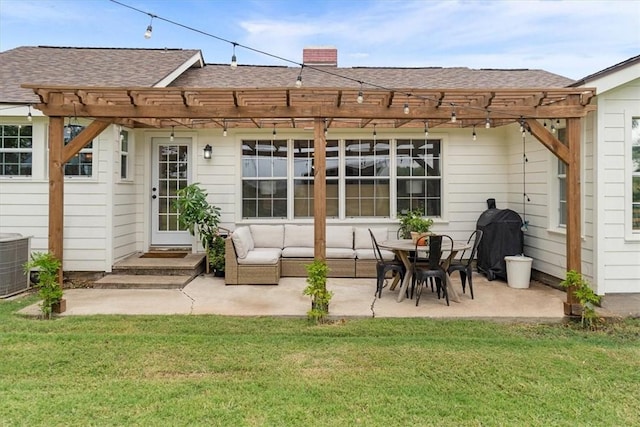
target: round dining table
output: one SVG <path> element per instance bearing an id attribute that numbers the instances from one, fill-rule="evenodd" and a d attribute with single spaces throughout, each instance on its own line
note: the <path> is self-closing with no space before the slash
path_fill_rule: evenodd
<path id="1" fill-rule="evenodd" d="M 403 263 L 406 269 L 406 273 L 401 285 L 397 298 L 397 302 L 403 302 L 406 292 L 412 279 L 412 264 L 408 254 L 414 252 L 416 248 L 415 243 L 410 239 L 391 239 L 383 241 L 378 244 L 381 249 L 393 251 Z M 442 260 L 442 267 L 446 272 L 451 262 L 455 257 L 459 251 L 470 249 L 471 243 L 454 241 L 452 246 L 447 241 L 443 241 L 442 249 L 443 254 L 448 253 L 447 257 Z M 446 286 L 450 301 L 460 302 L 459 295 L 453 286 L 449 274 L 446 274 Z M 418 250 L 421 255 L 427 255 L 429 250 L 429 246 L 418 246 Z M 389 289 L 394 289 L 397 283 L 397 278 Z"/>

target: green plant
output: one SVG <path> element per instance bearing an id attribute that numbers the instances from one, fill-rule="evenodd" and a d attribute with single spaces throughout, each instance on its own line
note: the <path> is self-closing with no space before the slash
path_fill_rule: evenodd
<path id="1" fill-rule="evenodd" d="M 326 289 L 326 282 L 329 269 L 324 261 L 314 260 L 312 263 L 305 266 L 308 276 L 306 280 L 308 285 L 304 289 L 303 293 L 310 296 L 312 301 L 312 308 L 307 313 L 309 320 L 319 323 L 324 323 L 328 314 L 329 308 L 329 303 L 334 293 Z"/>
<path id="2" fill-rule="evenodd" d="M 590 329 L 596 329 L 600 321 L 600 319 L 595 310 L 595 305 L 599 305 L 601 298 L 593 290 L 590 286 L 589 282 L 583 278 L 581 274 L 574 270 L 567 271 L 565 279 L 560 284 L 563 288 L 567 289 L 567 292 L 572 292 L 581 306 L 581 323 L 583 327 L 587 327 Z"/>
<path id="3" fill-rule="evenodd" d="M 38 290 L 38 294 L 42 300 L 41 307 L 42 314 L 46 318 L 51 318 L 52 308 L 55 304 L 60 303 L 63 295 L 63 291 L 59 281 L 59 271 L 61 267 L 61 262 L 48 252 L 36 252 L 31 254 L 31 258 L 23 267 L 28 276 L 31 270 L 37 270 L 37 281 L 35 286 Z"/>
<path id="4" fill-rule="evenodd" d="M 207 193 L 200 187 L 198 183 L 193 183 L 177 191 L 177 199 L 175 200 L 174 205 L 178 213 L 179 224 L 184 229 L 188 230 L 191 235 L 198 238 L 207 252 L 218 233 L 218 226 L 220 222 L 220 208 L 209 204 L 207 200 Z"/>
<path id="5" fill-rule="evenodd" d="M 213 239 L 211 245 L 208 249 L 209 263 L 211 268 L 218 272 L 225 272 L 225 244 L 224 237 L 217 235 Z"/>
<path id="6" fill-rule="evenodd" d="M 425 218 L 421 209 L 417 209 L 415 210 L 410 210 L 405 212 L 401 212 L 397 215 L 400 221 L 400 235 L 406 239 L 411 238 L 410 232 L 425 233 L 429 232 L 434 220 L 430 218 Z"/>

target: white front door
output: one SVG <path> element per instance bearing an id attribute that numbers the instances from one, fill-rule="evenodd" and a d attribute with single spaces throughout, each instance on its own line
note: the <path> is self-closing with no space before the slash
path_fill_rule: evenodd
<path id="1" fill-rule="evenodd" d="M 175 138 L 173 142 L 168 138 L 152 138 L 152 171 L 151 194 L 151 246 L 191 246 L 192 239 L 188 231 L 181 230 L 178 221 L 178 217 L 174 202 L 177 197 L 177 191 L 191 183 L 191 165 L 190 158 L 191 138 Z"/>

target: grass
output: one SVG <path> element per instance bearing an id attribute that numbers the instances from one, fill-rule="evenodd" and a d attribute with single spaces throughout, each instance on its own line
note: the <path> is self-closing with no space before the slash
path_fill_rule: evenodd
<path id="1" fill-rule="evenodd" d="M 215 316 L 103 316 L 68 317 L 45 321 L 19 316 L 14 312 L 36 300 L 31 297 L 11 302 L 0 302 L 0 425 L 44 425 L 85 426 L 95 425 L 348 426 L 584 426 L 613 426 L 640 424 L 640 321 L 636 319 L 611 324 L 599 331 L 589 332 L 565 325 L 526 324 L 418 319 L 373 319 L 351 320 L 313 327 L 303 319 L 279 318 L 235 318 Z"/>

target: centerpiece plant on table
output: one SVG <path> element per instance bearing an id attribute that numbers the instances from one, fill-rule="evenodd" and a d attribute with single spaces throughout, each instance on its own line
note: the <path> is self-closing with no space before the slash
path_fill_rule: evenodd
<path id="1" fill-rule="evenodd" d="M 400 222 L 399 236 L 405 239 L 411 238 L 416 242 L 420 237 L 429 236 L 431 228 L 433 224 L 433 219 L 425 217 L 421 209 L 415 209 L 404 212 L 400 212 L 398 215 Z"/>

